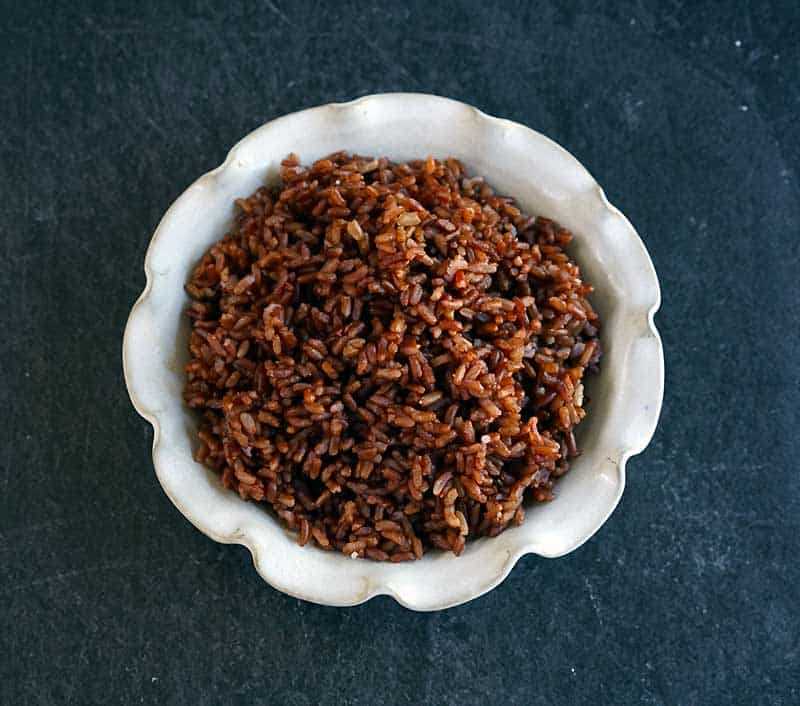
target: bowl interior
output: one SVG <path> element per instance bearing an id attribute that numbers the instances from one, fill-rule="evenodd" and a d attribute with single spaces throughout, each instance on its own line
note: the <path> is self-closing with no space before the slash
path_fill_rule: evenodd
<path id="1" fill-rule="evenodd" d="M 160 480 L 171 499 L 194 524 L 218 541 L 241 541 L 251 547 L 257 567 L 278 588 L 322 603 L 349 604 L 386 590 L 415 607 L 441 607 L 443 591 L 451 604 L 473 597 L 501 579 L 519 555 L 530 550 L 550 557 L 566 553 L 590 536 L 614 508 L 624 485 L 620 463 L 626 444 L 619 431 L 620 402 L 625 402 L 620 386 L 629 353 L 658 294 L 642 284 L 642 269 L 650 263 L 628 222 L 608 206 L 592 177 L 561 148 L 539 134 L 511 123 L 488 118 L 463 104 L 428 96 L 416 96 L 414 100 L 391 95 L 373 97 L 342 106 L 328 106 L 287 116 L 258 129 L 234 147 L 224 165 L 196 182 L 166 213 L 146 257 L 151 291 L 141 304 L 148 310 L 147 323 L 131 321 L 138 347 L 126 364 L 137 375 L 138 408 L 159 418 L 160 428 L 154 458 Z M 570 251 L 595 289 L 592 301 L 603 319 L 602 340 L 605 350 L 601 373 L 587 380 L 588 415 L 577 431 L 583 453 L 556 486 L 556 501 L 531 507 L 524 524 L 493 538 L 470 542 L 460 558 L 438 552 L 427 554 L 421 561 L 397 565 L 352 560 L 334 552 L 299 546 L 265 507 L 243 501 L 222 487 L 217 476 L 192 460 L 197 419 L 182 405 L 183 365 L 186 361 L 189 325 L 182 312 L 188 301 L 182 287 L 205 250 L 228 231 L 232 223 L 234 198 L 247 196 L 264 183 L 276 181 L 281 158 L 294 151 L 307 163 L 339 149 L 402 160 L 431 156 L 460 158 L 470 174 L 483 175 L 499 193 L 513 196 L 526 212 L 553 218 L 576 234 Z"/>

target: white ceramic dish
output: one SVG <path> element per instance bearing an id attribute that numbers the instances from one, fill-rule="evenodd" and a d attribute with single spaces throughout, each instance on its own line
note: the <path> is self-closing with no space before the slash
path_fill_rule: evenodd
<path id="1" fill-rule="evenodd" d="M 607 201 L 601 188 L 575 158 L 549 139 L 522 125 L 488 116 L 473 107 L 441 97 L 416 94 L 383 94 L 306 110 L 274 120 L 249 134 L 232 149 L 223 164 L 191 185 L 168 210 L 154 234 L 145 259 L 147 286 L 131 311 L 122 347 L 125 378 L 134 407 L 154 426 L 153 461 L 159 481 L 174 504 L 198 529 L 219 542 L 244 544 L 251 550 L 257 571 L 269 584 L 286 593 L 317 603 L 340 606 L 353 605 L 380 594 L 389 594 L 403 605 L 416 610 L 441 609 L 471 600 L 498 585 L 524 553 L 556 558 L 575 549 L 594 534 L 614 510 L 624 489 L 626 460 L 646 447 L 655 429 L 663 396 L 663 351 L 652 319 L 660 304 L 659 284 L 651 261 L 631 223 Z M 485 176 L 498 192 L 514 196 L 526 211 L 554 218 L 577 235 L 570 250 L 596 290 L 592 300 L 602 317 L 604 353 L 600 375 L 590 377 L 588 414 L 577 435 L 583 453 L 556 486 L 556 501 L 534 507 L 523 524 L 497 537 L 470 542 L 461 557 L 432 552 L 416 563 L 382 564 L 300 546 L 264 506 L 243 501 L 222 486 L 218 477 L 193 460 L 196 421 L 182 403 L 183 365 L 187 358 L 188 322 L 182 313 L 188 301 L 182 288 L 196 262 L 211 243 L 222 237 L 232 221 L 234 198 L 247 196 L 268 179 L 275 179 L 281 158 L 294 150 L 306 163 L 338 149 L 405 160 L 429 155 L 458 157 L 472 173 Z"/>

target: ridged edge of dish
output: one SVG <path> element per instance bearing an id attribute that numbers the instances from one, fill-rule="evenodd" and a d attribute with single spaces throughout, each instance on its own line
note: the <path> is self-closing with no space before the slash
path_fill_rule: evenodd
<path id="1" fill-rule="evenodd" d="M 154 429 L 152 456 L 156 474 L 165 492 L 173 503 L 194 526 L 215 541 L 227 544 L 240 544 L 250 551 L 255 569 L 264 580 L 278 590 L 289 595 L 321 604 L 341 607 L 357 605 L 381 595 L 389 596 L 408 609 L 423 611 L 444 609 L 461 604 L 485 594 L 501 583 L 508 575 L 522 556 L 532 553 L 548 558 L 556 558 L 575 550 L 591 538 L 609 518 L 618 504 L 625 487 L 627 461 L 644 450 L 654 434 L 662 407 L 664 388 L 664 363 L 662 343 L 654 319 L 661 302 L 660 288 L 654 266 L 640 237 L 626 217 L 609 202 L 603 190 L 586 169 L 571 153 L 544 135 L 511 120 L 491 116 L 470 105 L 442 97 L 415 93 L 371 94 L 345 103 L 333 103 L 308 109 L 280 117 L 261 126 L 244 137 L 231 148 L 222 164 L 197 179 L 170 206 L 155 229 L 145 256 L 144 269 L 146 280 L 144 289 L 132 307 L 124 332 L 122 351 L 124 377 L 131 401 L 136 410 Z M 303 593 L 284 583 L 269 567 L 257 543 L 240 527 L 229 534 L 221 535 L 199 521 L 184 507 L 180 498 L 171 493 L 161 478 L 158 455 L 161 451 L 161 422 L 158 410 L 148 409 L 137 394 L 137 383 L 131 374 L 129 361 L 132 332 L 146 320 L 148 301 L 155 277 L 151 256 L 164 232 L 164 228 L 184 197 L 198 189 L 211 188 L 237 161 L 244 146 L 262 132 L 282 122 L 313 111 L 351 111 L 355 115 L 359 106 L 367 102 L 378 102 L 387 98 L 420 99 L 442 101 L 452 109 L 456 107 L 476 120 L 503 130 L 531 133 L 550 144 L 571 167 L 580 170 L 591 183 L 591 192 L 602 208 L 612 217 L 619 220 L 647 266 L 646 276 L 655 294 L 652 301 L 636 313 L 639 332 L 630 339 L 630 347 L 638 340 L 655 341 L 655 346 L 649 346 L 648 367 L 656 369 L 656 399 L 651 400 L 648 417 L 637 437 L 628 441 L 615 460 L 619 481 L 614 500 L 592 525 L 591 529 L 557 552 L 538 551 L 530 542 L 520 538 L 498 571 L 487 577 L 466 596 L 424 603 L 409 598 L 388 583 L 370 581 L 349 600 L 330 601 L 323 595 Z"/>

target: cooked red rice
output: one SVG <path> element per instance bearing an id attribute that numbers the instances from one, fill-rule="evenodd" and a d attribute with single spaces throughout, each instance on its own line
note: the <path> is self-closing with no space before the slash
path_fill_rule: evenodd
<path id="1" fill-rule="evenodd" d="M 208 250 L 187 284 L 192 325 L 185 400 L 202 414 L 197 459 L 222 474 L 223 483 L 247 499 L 267 502 L 304 545 L 308 542 L 355 557 L 397 561 L 419 558 L 431 546 L 460 553 L 469 538 L 495 535 L 524 519 L 523 499 L 551 500 L 554 479 L 569 470 L 569 459 L 578 453 L 573 430 L 584 416 L 582 376 L 599 362 L 598 318 L 586 297 L 592 291 L 564 250 L 573 235 L 549 219 L 524 215 L 510 198 L 495 195 L 481 177 L 467 178 L 459 161 L 429 159 L 401 164 L 339 152 L 304 168 L 293 154 L 282 163 L 280 189 L 263 188 L 239 202 L 235 229 Z"/>

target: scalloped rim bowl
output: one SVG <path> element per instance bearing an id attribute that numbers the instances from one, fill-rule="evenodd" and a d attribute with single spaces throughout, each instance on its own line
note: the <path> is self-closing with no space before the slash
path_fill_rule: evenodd
<path id="1" fill-rule="evenodd" d="M 154 428 L 153 461 L 159 481 L 172 502 L 201 531 L 218 542 L 243 544 L 250 549 L 258 573 L 275 588 L 298 598 L 332 606 L 354 605 L 384 593 L 403 605 L 416 610 L 442 609 L 476 598 L 500 583 L 524 553 L 556 558 L 575 549 L 592 536 L 613 512 L 624 489 L 626 460 L 646 447 L 655 430 L 663 396 L 663 350 L 652 319 L 660 304 L 659 282 L 645 247 L 629 221 L 607 201 L 601 188 L 573 156 L 543 135 L 514 122 L 491 117 L 470 106 L 437 96 L 399 93 L 368 96 L 349 103 L 324 105 L 271 121 L 239 141 L 223 164 L 193 183 L 170 207 L 155 231 L 145 259 L 146 287 L 131 311 L 122 345 L 125 379 L 134 407 Z M 604 355 L 600 373 L 587 381 L 588 413 L 577 433 L 583 453 L 556 486 L 556 500 L 532 507 L 524 523 L 494 538 L 469 542 L 461 557 L 431 551 L 418 561 L 395 564 L 350 559 L 338 553 L 300 546 L 263 505 L 245 502 L 222 486 L 218 476 L 193 460 L 196 420 L 182 402 L 183 366 L 187 359 L 188 322 L 182 312 L 188 301 L 182 287 L 205 250 L 224 235 L 234 220 L 234 198 L 247 196 L 266 181 L 276 181 L 281 158 L 294 151 L 307 163 L 339 149 L 405 160 L 430 156 L 460 158 L 470 173 L 484 175 L 497 192 L 515 197 L 525 211 L 553 218 L 576 234 L 570 249 L 587 281 L 596 286 L 592 300 L 601 315 Z"/>

